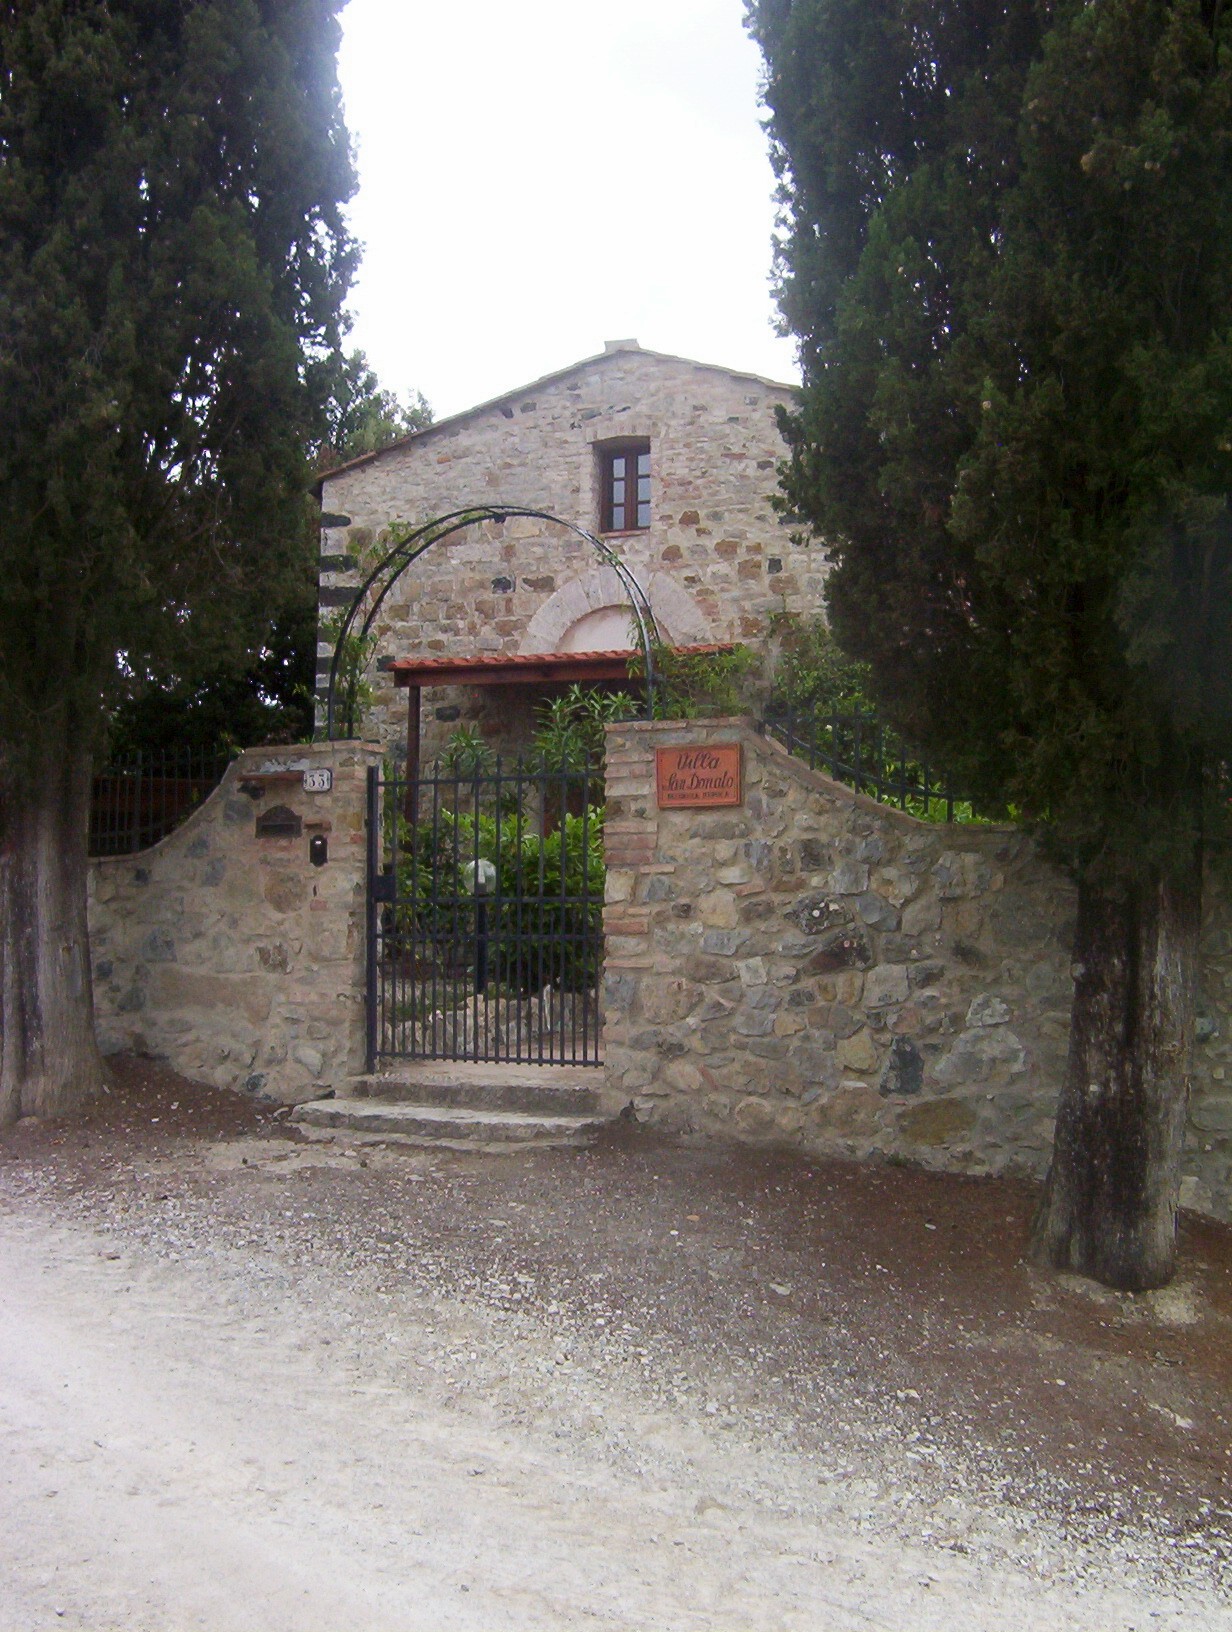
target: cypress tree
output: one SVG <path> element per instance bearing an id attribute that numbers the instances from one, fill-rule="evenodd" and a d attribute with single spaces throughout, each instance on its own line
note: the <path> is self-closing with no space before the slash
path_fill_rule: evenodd
<path id="1" fill-rule="evenodd" d="M 0 7 L 0 843 L 0 1118 L 70 1111 L 103 1081 L 93 1030 L 85 896 L 85 840 L 91 773 L 113 703 L 143 677 L 241 651 L 302 566 L 308 447 L 321 432 L 321 412 L 355 253 L 341 211 L 355 184 L 336 75 L 339 0 L 26 0 Z"/>
<path id="2" fill-rule="evenodd" d="M 806 388 L 789 422 L 784 504 L 829 542 L 837 562 L 829 590 L 832 621 L 845 648 L 871 665 L 877 696 L 898 727 L 985 798 L 1014 804 L 1078 882 L 1075 992 L 1054 1149 L 1033 1247 L 1041 1260 L 1129 1289 L 1162 1284 L 1173 1273 L 1179 1168 L 1190 1073 L 1204 858 L 1227 813 L 1225 776 L 1232 736 L 1232 25 L 1218 0 L 755 0 L 748 17 L 766 58 L 772 148 L 782 180 L 781 308 L 800 340 Z"/>

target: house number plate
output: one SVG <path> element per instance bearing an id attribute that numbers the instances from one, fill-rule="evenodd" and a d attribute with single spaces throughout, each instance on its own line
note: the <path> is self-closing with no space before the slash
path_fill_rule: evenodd
<path id="1" fill-rule="evenodd" d="M 318 793 L 329 792 L 332 788 L 332 769 L 316 769 L 304 771 L 303 776 L 303 790 L 308 793 Z"/>

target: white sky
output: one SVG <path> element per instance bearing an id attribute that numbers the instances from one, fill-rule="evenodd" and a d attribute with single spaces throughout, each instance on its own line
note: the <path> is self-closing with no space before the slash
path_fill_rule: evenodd
<path id="1" fill-rule="evenodd" d="M 775 335 L 770 279 L 773 186 L 758 102 L 759 54 L 742 30 L 743 0 L 434 0 L 352 0 L 343 15 L 342 83 L 362 179 L 351 221 L 367 252 L 350 304 L 356 317 L 351 342 L 365 350 L 383 385 L 400 392 L 422 389 L 439 419 L 602 350 L 607 339 L 635 337 L 646 347 L 786 380 L 797 379 L 794 344 Z"/>

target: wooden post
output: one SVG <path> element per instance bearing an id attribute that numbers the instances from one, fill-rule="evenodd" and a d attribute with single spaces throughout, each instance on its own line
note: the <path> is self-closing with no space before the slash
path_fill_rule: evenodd
<path id="1" fill-rule="evenodd" d="M 408 822 L 414 825 L 417 820 L 418 808 L 418 784 L 420 761 L 421 729 L 421 688 L 417 686 L 408 686 L 408 695 L 406 777 L 406 787 L 404 803 L 404 813 Z"/>

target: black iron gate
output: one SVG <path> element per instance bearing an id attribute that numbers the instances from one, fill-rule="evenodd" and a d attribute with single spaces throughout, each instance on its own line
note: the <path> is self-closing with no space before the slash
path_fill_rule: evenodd
<path id="1" fill-rule="evenodd" d="M 506 771 L 499 762 L 473 777 L 442 770 L 408 781 L 371 767 L 368 782 L 368 937 L 367 982 L 368 1069 L 391 1057 L 598 1066 L 603 886 L 602 781 L 596 770 L 548 770 L 519 763 Z"/>

